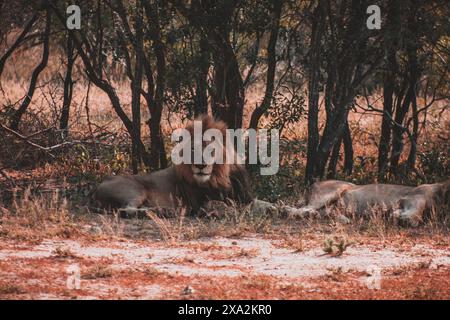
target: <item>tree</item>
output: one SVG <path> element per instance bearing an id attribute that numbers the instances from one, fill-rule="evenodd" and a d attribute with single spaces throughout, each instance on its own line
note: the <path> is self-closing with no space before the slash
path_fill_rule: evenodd
<path id="1" fill-rule="evenodd" d="M 70 107 L 72 99 L 74 83 L 72 77 L 73 68 L 76 58 L 74 54 L 74 46 L 72 37 L 68 35 L 67 36 L 66 56 L 67 60 L 66 71 L 64 81 L 63 104 L 62 105 L 60 121 L 60 129 L 63 131 L 64 135 L 68 135 L 68 127 L 70 111 Z"/>
<path id="2" fill-rule="evenodd" d="M 364 12 L 367 7 L 367 1 L 353 0 L 349 4 L 345 1 L 339 4 L 324 0 L 319 1 L 313 23 L 312 30 L 309 56 L 311 60 L 309 64 L 309 78 L 308 145 L 308 154 L 305 181 L 310 184 L 314 178 L 323 178 L 329 161 L 328 171 L 332 173 L 327 176 L 333 176 L 336 171 L 337 158 L 342 141 L 346 155 L 345 164 L 345 169 L 347 173 L 351 172 L 353 157 L 352 141 L 347 119 L 355 97 L 358 93 L 368 76 L 372 75 L 379 63 L 381 56 L 378 50 L 368 47 L 369 38 L 377 35 L 367 30 Z M 320 139 L 317 124 L 318 120 L 319 72 L 321 66 L 325 67 L 327 77 L 323 84 L 325 88 L 325 101 L 326 119 L 324 131 Z M 320 55 L 324 55 L 324 61 L 319 60 Z M 324 42 L 321 43 L 322 33 Z"/>
<path id="3" fill-rule="evenodd" d="M 398 49 L 398 29 L 400 25 L 399 6 L 398 1 L 390 0 L 392 1 L 388 1 L 387 12 L 386 30 L 383 39 L 385 54 L 385 64 L 383 78 L 383 109 L 380 138 L 378 152 L 378 177 L 379 181 L 384 181 L 386 176 L 388 165 L 388 159 L 391 137 L 391 133 L 392 127 L 391 122 L 393 118 L 393 96 L 395 89 L 395 78 L 398 71 L 398 67 L 396 57 L 396 53 Z"/>
<path id="4" fill-rule="evenodd" d="M 401 157 L 405 146 L 404 138 L 405 134 L 409 141 L 409 150 L 406 162 L 406 166 L 410 172 L 416 172 L 416 158 L 420 124 L 420 114 L 428 109 L 436 99 L 436 92 L 440 90 L 441 82 L 447 71 L 446 67 L 434 72 L 436 61 L 432 56 L 439 55 L 438 62 L 449 55 L 448 51 L 442 51 L 438 45 L 447 29 L 446 23 L 441 22 L 441 13 L 438 8 L 445 7 L 444 2 L 439 1 L 432 5 L 412 0 L 399 1 L 388 1 L 387 12 L 386 31 L 384 35 L 385 64 L 383 74 L 383 105 L 380 141 L 378 151 L 378 178 L 381 182 L 387 178 L 388 171 L 394 176 L 401 174 L 399 169 Z M 421 77 L 425 73 L 428 79 L 436 78 L 434 91 L 432 95 L 432 101 L 419 108 L 418 96 L 421 89 Z M 428 89 L 425 85 L 424 92 L 426 102 L 429 93 Z M 400 33 L 398 29 L 401 24 L 405 26 Z"/>
<path id="5" fill-rule="evenodd" d="M 275 77 L 277 57 L 276 56 L 276 47 L 280 25 L 280 21 L 283 2 L 282 0 L 272 2 L 272 15 L 270 36 L 267 48 L 267 71 L 265 92 L 263 100 L 260 105 L 253 112 L 251 116 L 250 121 L 249 127 L 253 129 L 257 129 L 260 118 L 266 113 L 270 106 L 272 101 L 274 88 L 275 84 Z"/>
<path id="6" fill-rule="evenodd" d="M 230 33 L 232 26 L 233 18 L 240 2 L 236 0 L 227 1 L 223 0 L 192 1 L 189 7 L 183 1 L 173 0 L 172 3 L 177 9 L 197 30 L 203 34 L 208 41 L 209 48 L 212 56 L 214 75 L 214 86 L 211 93 L 212 103 L 212 110 L 215 117 L 226 122 L 230 128 L 238 128 L 242 127 L 242 121 L 245 97 L 245 89 L 237 58 L 230 40 Z"/>
<path id="7" fill-rule="evenodd" d="M 30 81 L 27 93 L 19 108 L 14 113 L 11 118 L 10 125 L 11 129 L 17 131 L 19 127 L 20 120 L 28 108 L 30 104 L 36 88 L 37 83 L 39 76 L 44 69 L 47 65 L 49 56 L 50 36 L 51 24 L 51 13 L 49 9 L 50 8 L 46 8 L 45 29 L 43 34 L 42 51 L 42 57 L 40 62 L 37 66 L 33 71 Z"/>
<path id="8" fill-rule="evenodd" d="M 99 50 L 95 51 L 92 49 L 95 47 L 88 37 L 88 34 L 83 33 L 83 30 L 78 31 L 72 30 L 68 30 L 70 38 L 71 37 L 85 68 L 86 75 L 92 83 L 106 93 L 109 98 L 113 108 L 129 133 L 132 141 L 132 150 L 142 150 L 142 158 L 145 164 L 149 166 L 149 155 L 142 141 L 135 133 L 135 129 L 133 123 L 122 108 L 120 100 L 113 85 L 109 80 L 104 78 L 104 69 L 101 62 L 103 58 L 103 52 Z M 65 29 L 65 17 L 60 8 L 52 4 L 51 8 Z M 100 41 L 103 41 L 103 32 L 96 31 L 94 38 L 98 47 Z M 102 25 L 97 24 L 97 28 L 102 28 Z M 99 5 L 97 11 L 100 7 Z"/>

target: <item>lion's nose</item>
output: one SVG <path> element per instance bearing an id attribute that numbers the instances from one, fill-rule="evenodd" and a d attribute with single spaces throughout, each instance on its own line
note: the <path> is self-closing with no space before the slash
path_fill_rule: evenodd
<path id="1" fill-rule="evenodd" d="M 206 166 L 206 164 L 197 164 L 196 167 L 198 167 L 200 169 L 204 169 Z"/>

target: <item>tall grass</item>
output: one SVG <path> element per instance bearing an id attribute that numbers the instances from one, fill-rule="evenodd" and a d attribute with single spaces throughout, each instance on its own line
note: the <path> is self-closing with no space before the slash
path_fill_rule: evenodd
<path id="1" fill-rule="evenodd" d="M 62 197 L 57 189 L 48 194 L 33 194 L 29 187 L 19 196 L 14 193 L 12 204 L 9 208 L 1 208 L 0 223 L 0 234 L 7 237 L 28 240 L 35 240 L 50 236 L 66 238 L 70 237 L 78 233 L 73 214 L 71 214 L 66 198 Z"/>

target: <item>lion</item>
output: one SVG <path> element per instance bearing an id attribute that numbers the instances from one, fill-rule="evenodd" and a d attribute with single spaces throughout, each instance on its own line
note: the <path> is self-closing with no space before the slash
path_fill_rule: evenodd
<path id="1" fill-rule="evenodd" d="M 334 180 L 315 182 L 305 196 L 306 206 L 296 209 L 287 210 L 291 216 L 302 217 L 318 214 L 320 210 L 330 206 L 340 205 L 357 214 L 362 215 L 370 213 L 375 207 L 383 208 L 390 211 L 396 223 L 401 223 L 416 227 L 423 221 L 426 213 L 439 207 L 449 207 L 450 180 L 440 183 L 420 185 L 416 187 L 388 184 L 380 184 L 358 185 L 349 182 Z"/>
<path id="2" fill-rule="evenodd" d="M 139 208 L 176 209 L 182 207 L 186 208 L 192 213 L 198 212 L 209 200 L 229 201 L 238 204 L 249 204 L 253 199 L 248 174 L 244 166 L 239 164 L 228 164 L 226 152 L 223 152 L 224 161 L 217 161 L 208 165 L 203 161 L 199 164 L 191 164 L 183 163 L 147 174 L 135 175 L 110 176 L 100 183 L 93 194 L 94 199 L 102 208 L 116 208 L 133 212 Z M 205 115 L 195 119 L 202 122 L 202 135 L 208 129 L 218 129 L 225 138 L 227 126 L 224 122 L 216 120 L 210 116 Z M 192 138 L 194 134 L 193 122 L 186 127 Z M 211 142 L 202 141 L 202 151 Z M 193 138 L 189 140 L 192 152 L 194 153 Z M 221 147 L 226 148 L 226 141 Z"/>

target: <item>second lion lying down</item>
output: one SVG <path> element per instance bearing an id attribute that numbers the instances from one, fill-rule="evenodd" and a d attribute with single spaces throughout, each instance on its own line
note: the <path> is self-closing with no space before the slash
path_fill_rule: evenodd
<path id="1" fill-rule="evenodd" d="M 392 211 L 393 219 L 397 222 L 405 223 L 412 226 L 416 226 L 423 220 L 426 213 L 434 209 L 441 207 L 449 206 L 450 184 L 450 180 L 442 183 L 429 184 L 425 184 L 415 187 L 387 184 L 380 184 L 358 185 L 344 181 L 332 180 L 318 182 L 314 183 L 306 196 L 306 206 L 297 209 L 288 207 L 284 209 L 290 216 L 301 217 L 306 217 L 330 206 L 338 206 L 344 208 L 345 211 L 354 213 L 361 215 L 370 213 L 372 209 L 377 207 Z"/>

